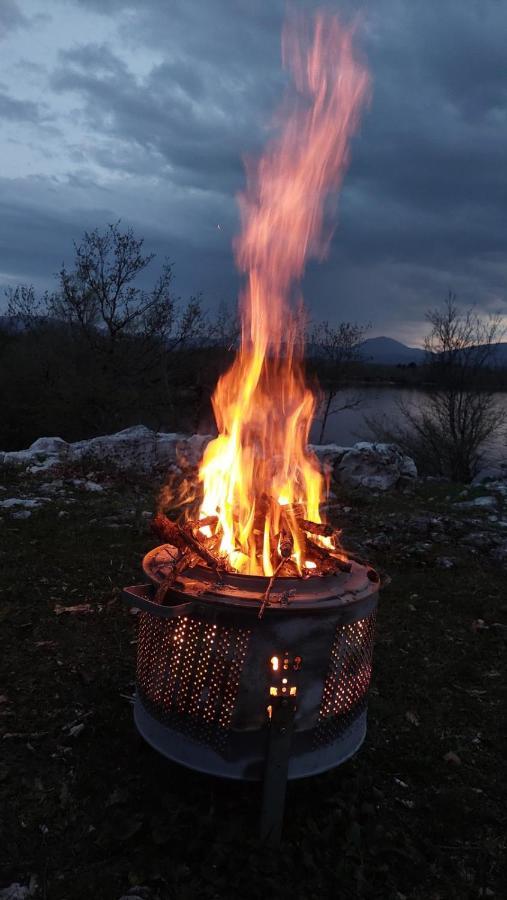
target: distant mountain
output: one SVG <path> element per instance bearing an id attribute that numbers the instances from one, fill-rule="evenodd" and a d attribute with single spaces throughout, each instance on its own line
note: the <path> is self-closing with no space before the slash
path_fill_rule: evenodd
<path id="1" fill-rule="evenodd" d="M 379 337 L 366 339 L 361 346 L 361 355 L 364 362 L 386 365 L 408 364 L 413 363 L 420 364 L 424 362 L 425 354 L 423 350 L 418 348 L 411 348 L 398 341 L 388 337 L 382 336 Z"/>
<path id="2" fill-rule="evenodd" d="M 503 342 L 492 345 L 492 351 L 490 365 L 501 368 L 507 368 L 507 342 Z"/>

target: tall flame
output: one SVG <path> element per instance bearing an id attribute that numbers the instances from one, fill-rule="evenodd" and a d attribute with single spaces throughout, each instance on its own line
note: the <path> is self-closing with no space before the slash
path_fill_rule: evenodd
<path id="1" fill-rule="evenodd" d="M 296 90 L 280 115 L 278 134 L 256 163 L 247 165 L 247 188 L 239 197 L 242 231 L 235 243 L 237 265 L 247 278 L 241 298 L 242 331 L 240 349 L 230 370 L 219 381 L 212 400 L 219 436 L 206 447 L 199 474 L 204 488 L 200 516 L 219 515 L 220 553 L 241 573 L 272 575 L 280 557 L 280 533 L 289 533 L 293 546 L 292 558 L 302 570 L 305 538 L 298 524 L 298 516 L 320 523 L 319 505 L 323 495 L 323 482 L 317 461 L 306 447 L 315 405 L 314 396 L 305 385 L 302 363 L 303 342 L 297 316 L 290 309 L 290 298 L 303 274 L 307 257 L 325 252 L 323 233 L 326 196 L 339 187 L 348 159 L 348 141 L 358 125 L 359 112 L 368 94 L 369 78 L 366 70 L 355 58 L 352 46 L 353 30 L 342 27 L 335 16 L 319 12 L 311 26 L 302 18 L 293 19 L 283 32 L 282 51 L 284 65 L 291 71 Z"/>

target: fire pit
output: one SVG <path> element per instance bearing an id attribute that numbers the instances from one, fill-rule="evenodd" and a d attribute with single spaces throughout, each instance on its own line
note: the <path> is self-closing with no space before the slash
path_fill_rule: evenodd
<path id="1" fill-rule="evenodd" d="M 293 721 L 293 732 L 288 761 L 288 778 L 304 777 L 337 766 L 357 750 L 365 737 L 367 695 L 370 678 L 378 583 L 374 571 L 354 563 L 349 574 L 304 580 L 282 578 L 261 620 L 258 614 L 268 579 L 228 575 L 217 584 L 211 571 L 199 567 L 181 574 L 163 605 L 155 601 L 156 587 L 146 585 L 125 589 L 125 600 L 140 609 L 134 720 L 142 736 L 167 758 L 204 772 L 236 779 L 261 779 L 264 774 L 270 718 L 275 707 L 287 699 Z M 156 585 L 164 576 L 164 546 L 151 551 L 145 559 L 145 569 Z"/>
<path id="2" fill-rule="evenodd" d="M 366 734 L 367 693 L 370 681 L 375 618 L 378 594 L 378 575 L 370 568 L 351 562 L 349 572 L 304 579 L 280 578 L 265 605 L 269 578 L 224 574 L 219 578 L 204 564 L 174 575 L 174 546 L 162 545 L 146 555 L 143 568 L 153 584 L 127 588 L 123 594 L 129 604 L 140 609 L 134 715 L 137 728 L 148 743 L 169 759 L 202 772 L 234 779 L 265 780 L 263 835 L 277 841 L 280 831 L 286 780 L 312 775 L 340 765 L 358 749 Z M 173 584 L 164 589 L 169 577 Z"/>
<path id="3" fill-rule="evenodd" d="M 296 89 L 292 104 L 286 103 L 278 132 L 257 165 L 249 165 L 246 191 L 239 197 L 242 229 L 235 245 L 237 264 L 246 277 L 241 299 L 241 341 L 234 362 L 218 381 L 212 400 L 219 435 L 208 444 L 195 477 L 168 484 L 161 494 L 153 529 L 163 543 L 146 556 L 143 566 L 151 584 L 125 589 L 126 600 L 140 609 L 135 717 L 139 732 L 165 756 L 201 771 L 237 779 L 264 779 L 262 834 L 275 840 L 279 837 L 286 781 L 330 769 L 349 757 L 364 740 L 378 582 L 376 572 L 343 550 L 340 533 L 322 519 L 322 505 L 329 487 L 316 457 L 307 448 L 317 400 L 304 378 L 304 340 L 301 319 L 292 313 L 290 301 L 309 255 L 322 251 L 326 194 L 340 184 L 358 114 L 368 90 L 368 74 L 354 58 L 350 34 L 334 17 L 318 14 L 313 30 L 285 29 L 284 57 L 292 70 Z"/>

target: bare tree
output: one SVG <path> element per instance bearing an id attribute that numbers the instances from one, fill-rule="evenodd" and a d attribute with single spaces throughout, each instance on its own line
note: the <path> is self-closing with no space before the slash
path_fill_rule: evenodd
<path id="1" fill-rule="evenodd" d="M 37 299 L 33 285 L 22 284 L 15 287 L 8 286 L 5 291 L 5 295 L 7 300 L 7 315 L 20 326 L 24 329 L 33 329 L 38 325 L 42 325 L 46 323 L 49 312 L 49 304 L 48 293 Z"/>
<path id="2" fill-rule="evenodd" d="M 459 482 L 469 482 L 479 468 L 486 443 L 505 425 L 505 417 L 499 408 L 494 388 L 494 378 L 489 370 L 493 362 L 495 348 L 504 331 L 500 316 L 480 317 L 473 308 L 460 313 L 454 293 L 450 292 L 442 308 L 430 310 L 426 315 L 431 329 L 425 340 L 426 360 L 431 388 L 420 404 L 414 409 L 401 404 L 402 421 L 399 428 L 391 428 L 374 421 L 367 422 L 375 434 L 399 443 L 428 471 L 448 477 Z"/>
<path id="3" fill-rule="evenodd" d="M 202 324 L 202 315 L 199 298 L 193 298 L 182 309 L 171 291 L 172 273 L 171 265 L 165 262 L 153 288 L 149 292 L 137 284 L 139 277 L 154 259 L 154 253 L 143 255 L 143 239 L 136 238 L 131 227 L 122 232 L 117 222 L 101 232 L 97 229 L 89 233 L 85 232 L 82 242 L 75 245 L 74 269 L 69 272 L 63 265 L 59 273 L 59 290 L 52 298 L 53 314 L 78 325 L 94 348 L 102 347 L 109 356 L 113 356 L 116 348 L 123 339 L 134 335 L 148 342 L 155 340 L 163 342 L 166 351 L 173 350 L 198 331 Z"/>
<path id="4" fill-rule="evenodd" d="M 314 353 L 316 353 L 323 364 L 320 368 L 319 378 L 322 390 L 322 398 L 319 411 L 321 424 L 318 441 L 322 445 L 329 416 L 337 412 L 357 407 L 362 401 L 362 396 L 356 393 L 350 394 L 341 402 L 335 402 L 337 397 L 343 390 L 345 377 L 352 365 L 360 360 L 361 348 L 367 326 L 349 322 L 344 322 L 332 327 L 327 320 L 315 326 L 310 333 L 308 339 Z"/>
<path id="5" fill-rule="evenodd" d="M 74 262 L 72 267 L 62 266 L 59 272 L 57 290 L 38 299 L 32 287 L 22 286 L 8 292 L 8 311 L 30 331 L 45 329 L 47 341 L 44 346 L 51 351 L 51 368 L 44 362 L 45 370 L 59 373 L 52 378 L 51 401 L 61 407 L 79 404 L 85 428 L 92 432 L 115 426 L 138 415 L 143 396 L 142 410 L 155 421 L 175 410 L 179 400 L 172 388 L 174 370 L 183 368 L 178 351 L 201 340 L 205 329 L 205 318 L 199 298 L 193 298 L 183 305 L 172 293 L 172 267 L 166 261 L 151 290 L 142 286 L 145 272 L 155 255 L 143 253 L 143 240 L 136 237 L 132 229 L 122 230 L 117 223 L 84 234 L 82 240 L 74 245 Z M 66 377 L 60 377 L 64 357 L 67 361 Z"/>

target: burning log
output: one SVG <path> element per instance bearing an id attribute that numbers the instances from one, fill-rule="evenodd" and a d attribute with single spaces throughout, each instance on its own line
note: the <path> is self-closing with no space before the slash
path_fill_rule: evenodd
<path id="1" fill-rule="evenodd" d="M 343 560 L 333 554 L 328 550 L 317 544 L 309 538 L 307 538 L 307 542 L 311 555 L 315 556 L 321 563 L 331 562 L 333 564 L 333 568 L 336 568 L 343 572 L 350 573 L 351 569 L 351 562 L 348 560 Z"/>
<path id="2" fill-rule="evenodd" d="M 285 529 L 282 529 L 279 536 L 278 548 L 280 555 L 284 561 L 285 560 L 289 559 L 292 555 L 294 548 L 294 543 L 293 538 L 291 533 Z"/>
<path id="3" fill-rule="evenodd" d="M 311 534 L 319 536 L 331 537 L 335 531 L 331 525 L 322 523 L 316 523 L 303 518 L 296 517 L 296 520 L 300 528 L 304 531 Z"/>
<path id="4" fill-rule="evenodd" d="M 206 527 L 215 527 L 218 523 L 219 519 L 217 515 L 210 515 L 199 519 L 197 524 L 199 529 Z"/>
<path id="5" fill-rule="evenodd" d="M 294 548 L 294 543 L 292 534 L 287 530 L 283 528 L 280 532 L 277 549 L 280 556 L 280 559 L 269 581 L 266 589 L 263 595 L 260 610 L 259 608 L 258 618 L 261 619 L 264 613 L 265 608 L 269 603 L 270 595 L 276 579 L 282 568 L 291 562 L 291 558 Z"/>
<path id="6" fill-rule="evenodd" d="M 224 569 L 226 564 L 223 559 L 215 558 L 194 534 L 191 526 L 172 522 L 164 515 L 159 513 L 154 518 L 151 525 L 153 531 L 164 541 L 171 544 L 184 552 L 192 551 L 195 555 L 207 564 L 216 574 L 220 579 L 220 570 Z"/>
<path id="7" fill-rule="evenodd" d="M 168 519 L 165 515 L 158 513 L 153 519 L 150 526 L 155 535 L 165 543 L 168 543 L 183 551 L 187 549 L 188 544 L 182 538 L 179 532 L 177 524 Z"/>

